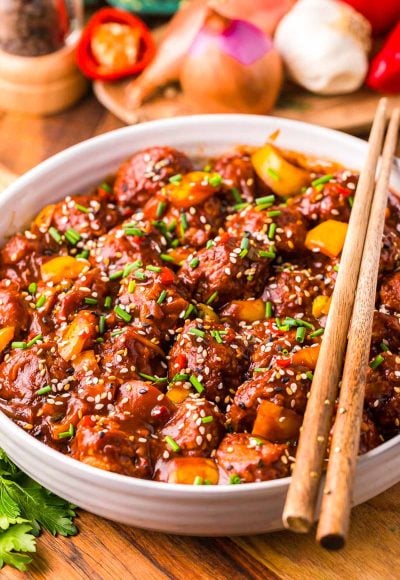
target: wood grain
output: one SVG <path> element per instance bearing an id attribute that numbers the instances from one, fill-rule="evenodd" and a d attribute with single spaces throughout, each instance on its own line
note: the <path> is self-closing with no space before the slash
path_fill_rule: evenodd
<path id="1" fill-rule="evenodd" d="M 245 538 L 198 538 L 174 537 L 127 527 L 112 523 L 80 510 L 76 522 L 81 532 L 74 538 L 54 538 L 47 533 L 38 538 L 38 551 L 29 572 L 24 574 L 7 567 L 1 571 L 1 577 L 7 580 L 79 580 L 88 578 L 92 580 L 195 579 L 239 580 L 249 578 L 262 579 L 303 580 L 308 577 L 314 580 L 388 580 L 395 577 L 400 553 L 400 484 L 365 504 L 354 509 L 350 542 L 342 553 L 329 554 L 317 547 L 313 538 L 282 532 Z M 0 112 L 0 163 L 16 173 L 22 173 L 53 153 L 91 136 L 120 127 L 122 123 L 105 111 L 90 95 L 80 105 L 61 115 L 43 120 L 38 118 Z"/>

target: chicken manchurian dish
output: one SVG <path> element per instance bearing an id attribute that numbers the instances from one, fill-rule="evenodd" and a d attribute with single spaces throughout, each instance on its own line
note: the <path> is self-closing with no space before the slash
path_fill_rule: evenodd
<path id="1" fill-rule="evenodd" d="M 1 250 L 0 315 L 0 409 L 31 435 L 58 450 L 92 466 L 138 478 L 189 484 L 241 483 L 271 480 L 289 475 L 324 330 L 358 178 L 355 173 L 327 161 L 320 161 L 267 144 L 259 149 L 242 148 L 197 166 L 183 153 L 167 147 L 154 147 L 137 153 L 120 167 L 115 179 L 109 179 L 88 195 L 74 196 L 44 208 L 26 231 L 13 236 Z M 368 451 L 400 431 L 400 256 L 400 204 L 392 195 L 387 212 L 359 453 Z"/>

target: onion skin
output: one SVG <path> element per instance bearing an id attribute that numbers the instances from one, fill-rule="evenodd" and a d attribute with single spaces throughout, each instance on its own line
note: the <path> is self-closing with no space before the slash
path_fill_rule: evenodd
<path id="1" fill-rule="evenodd" d="M 283 69 L 280 56 L 274 48 L 271 39 L 253 24 L 239 20 L 227 20 L 214 11 L 212 11 L 194 41 L 182 68 L 180 80 L 185 97 L 190 101 L 193 111 L 205 113 L 227 113 L 236 112 L 241 113 L 264 114 L 272 109 L 279 95 L 283 78 Z"/>

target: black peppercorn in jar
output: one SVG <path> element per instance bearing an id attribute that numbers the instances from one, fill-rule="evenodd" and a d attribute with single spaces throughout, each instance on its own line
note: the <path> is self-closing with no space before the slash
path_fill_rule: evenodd
<path id="1" fill-rule="evenodd" d="M 48 54 L 56 51 L 64 46 L 66 38 L 70 31 L 70 18 L 66 3 L 53 0 L 0 0 L 0 49 L 9 53 L 22 56 L 36 56 Z"/>

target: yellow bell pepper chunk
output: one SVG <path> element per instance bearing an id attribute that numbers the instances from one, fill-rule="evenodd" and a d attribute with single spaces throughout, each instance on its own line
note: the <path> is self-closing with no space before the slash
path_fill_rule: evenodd
<path id="1" fill-rule="evenodd" d="M 44 207 L 39 213 L 36 217 L 33 223 L 40 231 L 47 231 L 50 226 L 51 222 L 54 212 L 55 208 L 55 204 L 51 204 Z"/>
<path id="2" fill-rule="evenodd" d="M 305 245 L 308 249 L 313 251 L 318 250 L 325 255 L 332 258 L 337 257 L 341 252 L 343 248 L 348 228 L 348 224 L 340 221 L 330 219 L 321 223 L 307 233 Z"/>
<path id="3" fill-rule="evenodd" d="M 265 302 L 261 299 L 257 299 L 253 300 L 232 300 L 220 313 L 221 317 L 231 317 L 237 319 L 235 320 L 244 321 L 250 323 L 261 320 L 265 318 Z"/>
<path id="4" fill-rule="evenodd" d="M 331 297 L 320 295 L 313 300 L 312 307 L 312 314 L 315 318 L 319 318 L 323 316 L 328 314 L 331 301 Z"/>
<path id="5" fill-rule="evenodd" d="M 309 184 L 311 179 L 309 172 L 292 164 L 285 159 L 277 147 L 269 143 L 265 145 L 253 153 L 252 158 L 252 164 L 257 174 L 266 185 L 276 194 L 283 197 L 292 196 L 298 194 L 302 188 Z"/>
<path id="6" fill-rule="evenodd" d="M 218 468 L 214 461 L 211 459 L 200 457 L 180 457 L 182 458 L 177 458 L 170 462 L 168 481 L 170 483 L 193 484 L 197 481 L 202 482 L 208 482 L 215 485 L 219 480 L 219 475 Z"/>
<path id="7" fill-rule="evenodd" d="M 166 394 L 167 398 L 171 400 L 173 403 L 178 404 L 184 401 L 188 396 L 190 391 L 182 387 L 178 386 L 175 386 L 168 390 Z"/>
<path id="8" fill-rule="evenodd" d="M 315 346 L 303 348 L 292 355 L 292 363 L 295 365 L 300 365 L 305 366 L 311 370 L 314 370 L 316 366 L 320 350 L 320 345 Z"/>
<path id="9" fill-rule="evenodd" d="M 95 315 L 88 311 L 82 310 L 76 316 L 72 322 L 67 326 L 62 335 L 62 339 L 59 343 L 58 348 L 60 355 L 63 359 L 68 361 L 76 359 L 85 348 L 96 333 L 97 320 Z"/>
<path id="10" fill-rule="evenodd" d="M 98 363 L 97 362 L 95 352 L 92 350 L 87 350 L 78 355 L 77 356 L 72 363 L 72 365 L 76 373 L 81 371 L 86 372 L 91 371 L 93 374 L 99 371 Z"/>
<path id="11" fill-rule="evenodd" d="M 169 184 L 164 188 L 163 192 L 172 205 L 178 208 L 186 209 L 199 204 L 215 194 L 218 190 L 221 182 L 221 178 L 218 174 L 199 171 L 193 171 L 182 176 L 180 180 Z"/>
<path id="12" fill-rule="evenodd" d="M 58 256 L 41 265 L 41 272 L 42 280 L 46 282 L 51 281 L 54 283 L 58 283 L 64 280 L 73 280 L 79 277 L 84 270 L 88 268 L 89 264 L 86 260 L 77 259 L 70 256 Z"/>
<path id="13" fill-rule="evenodd" d="M 302 422 L 302 417 L 293 411 L 279 406 L 269 401 L 262 400 L 258 409 L 256 419 L 253 427 L 252 434 L 260 436 L 272 441 L 281 442 L 293 439 L 298 435 Z"/>
<path id="14" fill-rule="evenodd" d="M 1 352 L 6 348 L 13 338 L 14 336 L 15 331 L 15 327 L 11 326 L 10 326 L 0 329 L 0 352 Z"/>

